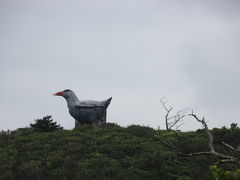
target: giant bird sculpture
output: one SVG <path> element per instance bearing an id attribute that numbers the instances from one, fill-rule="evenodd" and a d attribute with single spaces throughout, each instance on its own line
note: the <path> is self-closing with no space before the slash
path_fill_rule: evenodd
<path id="1" fill-rule="evenodd" d="M 63 97 L 66 99 L 70 115 L 75 119 L 75 127 L 76 127 L 83 124 L 87 124 L 100 125 L 106 122 L 106 116 L 107 108 L 111 101 L 112 97 L 106 100 L 102 101 L 90 101 L 92 100 L 84 101 L 80 101 L 72 90 L 68 89 L 66 89 L 66 90 L 55 93 L 54 95 Z"/>

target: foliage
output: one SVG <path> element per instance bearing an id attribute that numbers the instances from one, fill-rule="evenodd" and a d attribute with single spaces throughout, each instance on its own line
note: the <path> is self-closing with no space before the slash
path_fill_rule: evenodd
<path id="1" fill-rule="evenodd" d="M 56 122 L 53 122 L 53 120 L 51 116 L 46 116 L 41 119 L 39 119 L 35 120 L 35 122 L 33 125 L 31 122 L 30 126 L 35 130 L 33 131 L 44 132 L 50 132 L 55 131 L 60 129 L 64 129 L 59 125 L 58 126 Z"/>
<path id="2" fill-rule="evenodd" d="M 219 168 L 215 165 L 213 166 L 211 166 L 210 169 L 212 173 L 213 179 L 214 180 L 239 180 L 240 178 L 240 169 L 237 169 L 233 171 L 226 170 Z"/>
<path id="3" fill-rule="evenodd" d="M 185 151 L 197 151 L 203 149 L 207 146 L 207 141 L 203 132 L 177 132 L 173 131 L 157 130 L 147 127 L 134 125 L 127 127 L 121 127 L 115 124 L 107 123 L 100 127 L 93 127 L 89 125 L 81 126 L 72 130 L 64 130 L 58 127 L 50 131 L 42 131 L 35 129 L 37 127 L 20 129 L 13 132 L 9 135 L 3 134 L 0 135 L 0 179 L 16 179 L 20 180 L 41 179 L 80 179 L 89 180 L 93 179 L 106 180 L 132 180 L 137 179 L 164 180 L 173 180 L 178 179 L 185 180 L 196 179 L 194 180 L 211 179 L 213 170 L 208 167 L 217 160 L 213 157 L 205 156 L 188 158 L 179 156 L 161 144 L 155 141 L 154 135 L 162 136 L 171 143 L 174 143 Z M 220 129 L 214 129 L 216 136 L 219 134 L 225 138 L 231 129 Z M 228 137 L 225 142 L 232 145 L 236 144 L 240 145 L 240 139 L 233 138 L 234 142 Z M 225 149 L 220 146 L 218 142 L 215 147 L 225 152 Z M 239 128 L 235 128 L 235 132 L 230 135 L 235 135 L 240 132 Z M 52 120 L 51 118 L 45 118 L 45 120 Z M 237 164 L 234 167 L 240 168 Z"/>

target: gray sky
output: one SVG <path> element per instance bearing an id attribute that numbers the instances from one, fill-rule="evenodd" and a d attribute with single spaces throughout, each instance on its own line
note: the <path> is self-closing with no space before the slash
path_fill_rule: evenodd
<path id="1" fill-rule="evenodd" d="M 168 0 L 164 1 L 158 0 L 123 0 L 119 1 L 111 0 L 44 0 L 40 1 L 32 0 L 0 0 L 0 81 L 1 85 L 0 96 L 0 129 L 14 129 L 27 126 L 35 119 L 51 114 L 55 120 L 67 129 L 74 128 L 74 120 L 68 113 L 64 98 L 51 96 L 55 92 L 69 88 L 75 91 L 79 98 L 83 100 L 89 99 L 102 100 L 112 96 L 113 99 L 108 109 L 108 121 L 124 126 L 132 124 L 148 125 L 154 128 L 165 128 L 163 118 L 164 112 L 159 100 L 164 96 L 177 111 L 183 108 L 192 108 L 199 117 L 204 116 L 208 121 L 210 127 L 216 127 L 229 126 L 232 122 L 239 123 L 240 91 L 239 79 L 240 75 L 240 1 L 236 0 Z M 187 119 L 181 130 L 192 130 L 202 127 L 192 119 Z"/>

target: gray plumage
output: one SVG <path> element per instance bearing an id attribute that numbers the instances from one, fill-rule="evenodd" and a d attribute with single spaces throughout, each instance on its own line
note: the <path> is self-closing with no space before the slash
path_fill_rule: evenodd
<path id="1" fill-rule="evenodd" d="M 75 126 L 77 126 L 81 124 L 92 124 L 101 125 L 101 124 L 106 122 L 106 118 L 107 108 L 110 103 L 112 98 L 102 101 L 94 101 L 90 100 L 86 101 L 80 101 L 72 90 L 67 89 L 67 90 L 62 91 L 55 94 L 53 95 L 61 96 L 65 98 L 66 99 L 70 115 L 75 119 Z"/>

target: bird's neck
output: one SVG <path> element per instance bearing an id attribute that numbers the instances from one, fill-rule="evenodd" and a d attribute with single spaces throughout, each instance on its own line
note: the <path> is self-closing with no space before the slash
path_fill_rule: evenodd
<path id="1" fill-rule="evenodd" d="M 71 98 L 66 98 L 67 104 L 69 109 L 74 108 L 72 107 L 76 107 L 75 106 L 79 100 L 78 99 L 76 96 L 72 96 Z"/>

